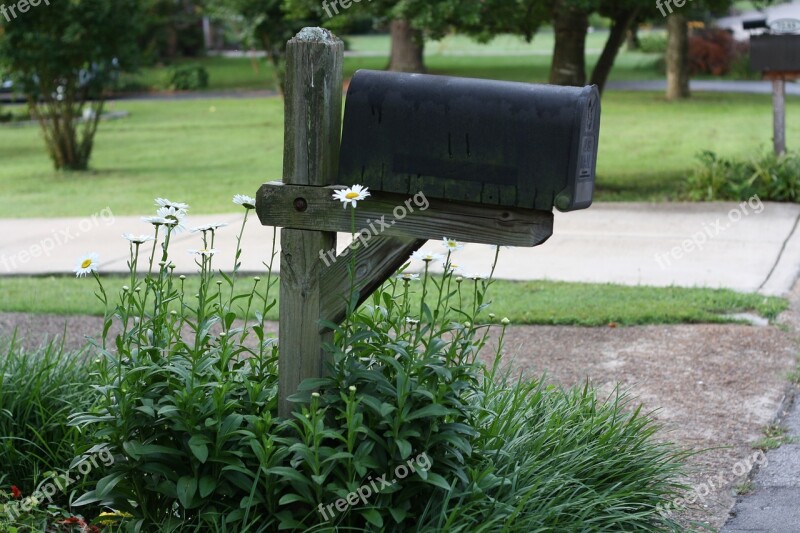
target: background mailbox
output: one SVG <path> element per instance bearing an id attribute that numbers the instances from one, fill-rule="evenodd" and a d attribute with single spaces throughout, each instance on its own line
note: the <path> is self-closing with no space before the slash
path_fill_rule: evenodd
<path id="1" fill-rule="evenodd" d="M 361 70 L 353 77 L 347 94 L 338 179 L 339 183 L 360 183 L 378 191 L 412 194 L 422 191 L 431 198 L 551 211 L 554 206 L 564 212 L 591 206 L 593 196 L 600 121 L 600 96 L 595 86 L 580 88 Z"/>
<path id="2" fill-rule="evenodd" d="M 775 72 L 800 72 L 800 35 L 784 35 L 767 34 L 752 36 L 750 41 L 751 53 L 751 66 L 753 70 L 766 73 Z"/>

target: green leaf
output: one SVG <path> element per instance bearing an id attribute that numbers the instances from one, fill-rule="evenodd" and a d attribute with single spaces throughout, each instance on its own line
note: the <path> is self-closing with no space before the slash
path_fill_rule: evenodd
<path id="1" fill-rule="evenodd" d="M 289 493 L 280 498 L 279 503 L 281 506 L 296 502 L 308 503 L 305 498 L 297 494 L 293 493 Z"/>
<path id="2" fill-rule="evenodd" d="M 209 453 L 208 444 L 211 442 L 209 438 L 203 435 L 196 435 L 189 439 L 189 447 L 194 455 L 201 463 L 205 463 L 208 458 Z"/>
<path id="3" fill-rule="evenodd" d="M 176 489 L 178 498 L 184 508 L 191 508 L 193 499 L 194 499 L 197 489 L 197 481 L 194 477 L 188 476 L 183 476 L 178 480 Z"/>
<path id="4" fill-rule="evenodd" d="M 450 490 L 452 488 L 450 484 L 440 475 L 432 472 L 428 472 L 428 475 L 426 481 L 428 483 L 446 490 Z"/>
<path id="5" fill-rule="evenodd" d="M 79 507 L 99 502 L 103 499 L 98 497 L 97 496 L 95 491 L 88 491 L 77 499 L 71 503 L 74 507 Z"/>
<path id="6" fill-rule="evenodd" d="M 236 319 L 237 318 L 236 313 L 232 312 L 230 312 L 225 315 L 225 319 L 224 321 L 225 325 L 225 329 L 226 331 L 230 330 L 233 323 Z"/>
<path id="7" fill-rule="evenodd" d="M 364 509 L 361 513 L 367 521 L 378 528 L 382 528 L 384 523 L 382 517 L 378 511 L 374 509 Z"/>
<path id="8" fill-rule="evenodd" d="M 412 451 L 412 446 L 407 440 L 403 439 L 397 439 L 396 444 L 400 452 L 403 459 L 407 459 L 411 455 Z"/>
<path id="9" fill-rule="evenodd" d="M 125 478 L 125 474 L 121 472 L 118 472 L 104 477 L 97 484 L 95 492 L 97 497 L 101 499 L 106 497 L 109 493 L 119 482 Z"/>
<path id="10" fill-rule="evenodd" d="M 400 524 L 405 520 L 408 515 L 407 511 L 401 508 L 396 507 L 392 506 L 393 507 L 389 507 L 389 511 L 396 523 Z"/>
<path id="11" fill-rule="evenodd" d="M 411 413 L 407 418 L 409 421 L 421 418 L 432 417 L 443 417 L 454 413 L 454 411 L 441 405 L 433 404 L 417 410 Z"/>
<path id="12" fill-rule="evenodd" d="M 201 497 L 205 498 L 213 493 L 217 486 L 217 482 L 215 478 L 209 475 L 205 475 L 200 478 L 199 485 L 199 493 Z"/>
<path id="13" fill-rule="evenodd" d="M 143 457 L 163 455 L 183 455 L 183 453 L 176 449 L 159 445 L 147 444 L 143 444 L 137 441 L 127 441 L 123 443 L 123 448 L 134 460 L 138 460 Z"/>

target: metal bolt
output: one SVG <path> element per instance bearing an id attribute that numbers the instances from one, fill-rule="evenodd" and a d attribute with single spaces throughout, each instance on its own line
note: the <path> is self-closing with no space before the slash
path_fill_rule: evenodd
<path id="1" fill-rule="evenodd" d="M 308 203 L 306 199 L 304 198 L 296 198 L 294 201 L 294 207 L 297 211 L 301 212 L 305 212 L 306 211 L 308 207 Z"/>

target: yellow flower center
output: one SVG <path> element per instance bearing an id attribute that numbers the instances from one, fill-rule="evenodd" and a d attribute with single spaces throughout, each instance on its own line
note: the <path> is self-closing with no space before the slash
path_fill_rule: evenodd
<path id="1" fill-rule="evenodd" d="M 81 268 L 84 269 L 88 268 L 91 266 L 92 262 L 92 260 L 90 259 L 85 259 L 81 264 Z"/>
<path id="2" fill-rule="evenodd" d="M 359 193 L 353 192 L 351 192 L 346 194 L 346 198 L 349 200 L 351 200 L 355 199 L 359 197 Z"/>

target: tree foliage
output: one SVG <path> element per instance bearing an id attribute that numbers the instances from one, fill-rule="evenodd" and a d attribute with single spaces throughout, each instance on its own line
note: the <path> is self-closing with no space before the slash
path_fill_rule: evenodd
<path id="1" fill-rule="evenodd" d="M 321 21 L 313 11 L 292 9 L 287 0 L 206 0 L 207 10 L 216 17 L 238 18 L 243 25 L 245 41 L 259 45 L 267 54 L 268 58 L 276 70 L 281 91 L 284 86 L 286 43 L 298 33 L 303 27 L 319 25 Z"/>
<path id="2" fill-rule="evenodd" d="M 171 59 L 181 56 L 193 57 L 202 54 L 204 47 L 202 25 L 202 20 L 205 10 L 205 0 L 140 0 L 141 15 L 143 19 L 143 30 L 138 43 L 148 61 L 154 62 L 164 59 Z"/>
<path id="3" fill-rule="evenodd" d="M 139 28 L 139 0 L 116 0 L 112 3 L 105 0 L 59 0 L 33 7 L 10 21 L 0 20 L 0 62 L 9 70 L 20 90 L 25 94 L 32 114 L 40 122 L 51 158 L 57 169 L 83 170 L 87 168 L 106 92 L 114 85 L 120 70 L 135 68 L 139 54 L 136 39 Z"/>

